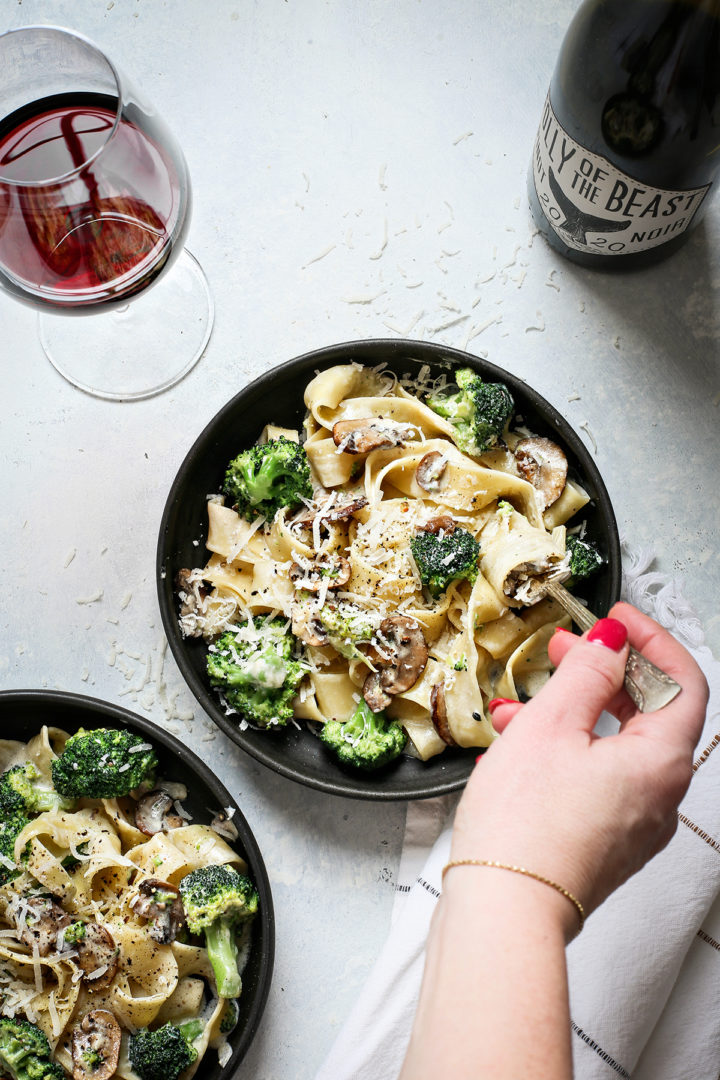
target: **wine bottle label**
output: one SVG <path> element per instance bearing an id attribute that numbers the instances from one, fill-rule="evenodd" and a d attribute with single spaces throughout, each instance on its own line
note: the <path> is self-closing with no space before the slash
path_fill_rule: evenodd
<path id="1" fill-rule="evenodd" d="M 539 204 L 550 226 L 566 246 L 582 252 L 611 256 L 640 252 L 659 246 L 683 233 L 687 229 L 709 191 L 710 185 L 686 190 L 671 190 L 652 187 L 619 170 L 606 158 L 591 152 L 570 137 L 557 120 L 548 96 L 533 151 L 533 177 Z"/>

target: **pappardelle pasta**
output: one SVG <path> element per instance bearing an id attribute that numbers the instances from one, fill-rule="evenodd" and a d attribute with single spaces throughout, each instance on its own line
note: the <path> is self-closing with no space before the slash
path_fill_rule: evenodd
<path id="1" fill-rule="evenodd" d="M 101 756 L 93 760 L 93 791 L 100 776 L 119 778 L 117 797 L 78 797 L 76 778 L 84 768 L 77 737 L 55 727 L 44 727 L 27 743 L 0 740 L 0 1072 L 46 1080 L 105 1080 L 116 1075 L 124 1080 L 189 1079 L 210 1049 L 223 1064 L 232 1056 L 228 1036 L 237 1019 L 242 969 L 249 953 L 257 893 L 246 874 L 246 863 L 231 845 L 237 834 L 229 813 L 221 808 L 210 825 L 194 823 L 182 804 L 188 793 L 184 785 L 155 776 L 155 751 L 140 736 L 103 729 L 79 733 L 82 739 L 105 738 Z M 224 877 L 243 885 L 246 911 L 226 909 L 226 942 L 233 985 L 224 997 L 210 933 L 192 924 L 191 884 Z M 130 793 L 122 781 L 142 755 L 147 759 L 144 782 Z M 72 782 L 60 782 L 65 759 Z M 109 749 L 111 737 L 119 749 Z"/>
<path id="2" fill-rule="evenodd" d="M 349 363 L 319 372 L 306 387 L 303 432 L 270 425 L 255 446 L 229 464 L 223 494 L 208 496 L 207 564 L 178 573 L 181 632 L 207 640 L 209 678 L 240 723 L 269 728 L 304 720 L 321 735 L 355 717 L 339 741 L 355 745 L 374 717 L 403 728 L 405 751 L 426 761 L 450 747 L 486 747 L 495 736 L 485 705 L 494 696 L 524 699 L 535 694 L 550 673 L 546 642 L 557 626 L 570 626 L 560 606 L 542 594 L 545 579 L 567 580 L 571 573 L 566 524 L 589 502 L 589 495 L 567 475 L 567 461 L 561 447 L 512 423 L 513 403 L 506 386 L 485 383 L 471 371 L 455 373 L 459 394 L 447 393 L 453 376 L 413 385 L 384 370 Z M 291 464 L 273 475 L 276 447 Z M 389 760 L 381 753 L 365 762 L 369 767 Z"/>

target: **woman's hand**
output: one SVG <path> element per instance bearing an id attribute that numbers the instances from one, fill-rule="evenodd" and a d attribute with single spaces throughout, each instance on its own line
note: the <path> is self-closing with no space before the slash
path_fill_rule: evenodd
<path id="1" fill-rule="evenodd" d="M 500 736 L 474 769 L 457 811 L 451 857 L 493 860 L 522 866 L 555 881 L 577 896 L 588 914 L 614 890 L 668 843 L 676 828 L 676 809 L 691 780 L 693 752 L 703 726 L 708 693 L 704 676 L 688 652 L 666 630 L 627 604 L 619 604 L 583 638 L 559 631 L 550 643 L 550 657 L 557 669 L 543 689 L 528 704 L 509 703 L 496 706 L 492 717 Z M 622 685 L 629 642 L 684 687 L 676 699 L 657 713 L 639 714 Z M 599 738 L 592 731 L 602 710 L 611 711 L 621 723 L 618 734 Z M 577 914 L 565 903 L 567 938 L 577 930 Z"/>

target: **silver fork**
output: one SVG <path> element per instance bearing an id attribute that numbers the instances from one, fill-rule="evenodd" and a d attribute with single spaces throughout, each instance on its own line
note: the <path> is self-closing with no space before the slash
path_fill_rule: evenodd
<path id="1" fill-rule="evenodd" d="M 626 667 L 624 682 L 625 688 L 640 712 L 650 712 L 658 710 L 674 699 L 682 688 L 676 681 L 631 647 Z M 599 620 L 583 605 L 559 582 L 546 582 L 544 592 L 559 603 L 583 632 L 587 631 Z"/>

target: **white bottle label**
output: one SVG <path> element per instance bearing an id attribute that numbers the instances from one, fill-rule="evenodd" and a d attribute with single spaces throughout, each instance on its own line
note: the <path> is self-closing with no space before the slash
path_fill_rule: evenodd
<path id="1" fill-rule="evenodd" d="M 571 138 L 558 122 L 548 96 L 533 151 L 533 177 L 539 204 L 549 224 L 565 245 L 578 251 L 609 256 L 640 252 L 659 246 L 687 230 L 711 186 L 675 191 L 651 187 L 618 170 L 604 157 L 591 153 Z"/>

